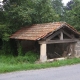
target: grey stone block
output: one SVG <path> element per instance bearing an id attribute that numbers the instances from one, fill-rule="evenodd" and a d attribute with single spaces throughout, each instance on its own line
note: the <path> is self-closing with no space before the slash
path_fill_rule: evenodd
<path id="1" fill-rule="evenodd" d="M 77 53 L 78 54 L 80 55 L 80 50 L 78 50 Z"/>
<path id="2" fill-rule="evenodd" d="M 80 47 L 75 47 L 75 50 L 80 50 Z"/>
<path id="3" fill-rule="evenodd" d="M 80 50 L 78 51 L 77 52 L 76 56 L 79 57 L 80 57 Z"/>
<path id="4" fill-rule="evenodd" d="M 80 43 L 75 44 L 78 46 L 80 46 Z"/>

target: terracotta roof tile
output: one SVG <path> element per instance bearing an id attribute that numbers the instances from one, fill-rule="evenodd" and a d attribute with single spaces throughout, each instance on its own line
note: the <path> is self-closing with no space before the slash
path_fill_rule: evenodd
<path id="1" fill-rule="evenodd" d="M 10 38 L 19 39 L 32 40 L 38 40 L 43 38 L 48 34 L 53 32 L 59 29 L 64 25 L 66 25 L 74 31 L 78 33 L 74 28 L 64 22 L 52 22 L 54 23 L 49 23 L 39 24 L 35 24 L 31 26 L 27 27 L 25 27 L 19 30 L 10 37 Z"/>

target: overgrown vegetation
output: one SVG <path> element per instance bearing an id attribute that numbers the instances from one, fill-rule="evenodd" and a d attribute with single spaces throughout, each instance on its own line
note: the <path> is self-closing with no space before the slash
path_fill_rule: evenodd
<path id="1" fill-rule="evenodd" d="M 29 51 L 30 52 L 28 52 L 24 55 L 17 56 L 15 57 L 11 55 L 0 55 L 0 61 L 4 63 L 12 64 L 16 63 L 15 64 L 19 63 L 23 64 L 21 63 L 33 63 L 39 59 L 39 54 Z"/>
<path id="2" fill-rule="evenodd" d="M 79 32 L 80 30 L 80 26 L 79 28 L 80 22 L 79 23 L 80 19 L 80 0 L 70 0 L 72 1 L 68 2 L 67 6 L 64 7 L 64 9 L 63 20 L 75 27 Z"/>
<path id="3" fill-rule="evenodd" d="M 51 4 L 52 4 L 52 0 L 3 0 L 3 8 L 0 8 L 0 39 L 2 39 L 2 40 L 5 44 L 1 47 L 3 47 L 2 50 L 3 50 L 5 54 L 9 54 L 7 53 L 12 54 L 10 53 L 11 51 L 13 55 L 14 53 L 14 51 L 12 51 L 12 49 L 6 47 L 11 47 L 11 45 L 7 43 L 10 43 L 9 36 L 10 38 L 10 35 L 19 29 L 23 26 L 41 23 L 51 22 L 55 21 L 59 21 L 60 19 L 59 15 L 55 12 L 55 10 Z M 19 55 L 21 54 L 19 51 Z M 8 50 L 7 52 L 5 51 Z"/>
<path id="4" fill-rule="evenodd" d="M 53 63 L 37 64 L 29 64 L 34 62 L 38 59 L 39 55 L 31 54 L 34 52 L 28 52 L 27 54 L 23 55 L 22 49 L 19 43 L 18 49 L 15 42 L 10 42 L 10 40 L 9 38 L 11 35 L 12 34 L 23 26 L 30 25 L 38 23 L 43 23 L 59 21 L 63 21 L 67 22 L 73 26 L 79 31 L 80 31 L 80 13 L 80 0 L 71 0 L 65 7 L 62 3 L 62 0 L 3 0 L 3 7 L 0 7 L 0 43 L 3 43 L 1 44 L 0 45 L 0 72 L 4 72 L 17 70 L 21 70 L 25 69 L 25 70 L 38 68 L 42 68 L 56 66 L 64 65 L 68 64 L 79 63 L 80 61 L 80 59 L 74 59 L 62 61 L 55 62 Z M 17 56 L 15 57 L 12 55 L 16 54 Z M 17 53 L 18 51 L 18 55 Z M 16 49 L 18 50 L 15 50 Z M 3 55 L 5 56 L 2 56 Z"/>
<path id="5" fill-rule="evenodd" d="M 47 63 L 49 62 L 43 63 L 39 63 L 39 64 L 37 63 L 33 64 L 35 63 L 27 63 L 27 59 L 26 61 L 27 58 L 26 57 L 22 57 L 22 56 L 14 58 L 15 57 L 10 56 L 6 57 L 7 56 L 0 56 L 0 73 L 8 72 L 15 71 L 25 70 L 38 69 L 44 68 L 57 67 L 62 66 L 75 64 L 80 63 L 80 58 L 76 58 L 72 59 L 64 60 L 52 62 L 50 63 L 51 62 Z M 30 61 L 32 62 L 32 60 Z"/>
<path id="6" fill-rule="evenodd" d="M 3 42 L 4 44 L 2 46 L 2 54 L 12 54 L 16 53 L 13 49 L 12 51 L 11 44 L 9 38 L 11 34 L 12 34 L 23 26 L 41 23 L 53 22 L 58 21 L 65 21 L 72 25 L 73 26 L 79 31 L 80 31 L 80 26 L 79 28 L 80 22 L 79 23 L 80 19 L 80 0 L 72 0 L 69 2 L 68 3 L 66 6 L 63 5 L 62 0 L 33 0 L 35 1 L 31 0 L 3 0 L 3 5 L 4 3 L 3 7 L 0 7 L 0 38 Z"/>

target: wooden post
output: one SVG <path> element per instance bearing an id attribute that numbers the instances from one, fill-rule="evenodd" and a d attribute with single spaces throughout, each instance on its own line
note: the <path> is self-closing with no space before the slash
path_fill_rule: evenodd
<path id="1" fill-rule="evenodd" d="M 61 32 L 60 36 L 60 40 L 63 40 L 63 32 Z"/>
<path id="2" fill-rule="evenodd" d="M 40 61 L 42 62 L 46 62 L 47 60 L 46 48 L 46 44 L 40 44 Z"/>

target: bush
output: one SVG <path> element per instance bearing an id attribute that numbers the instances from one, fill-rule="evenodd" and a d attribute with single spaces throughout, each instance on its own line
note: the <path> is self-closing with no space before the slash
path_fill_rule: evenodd
<path id="1" fill-rule="evenodd" d="M 3 41 L 2 49 L 0 50 L 0 54 L 3 55 L 12 55 L 12 50 L 11 49 L 10 42 L 8 41 Z"/>
<path id="2" fill-rule="evenodd" d="M 30 51 L 25 54 L 25 55 L 28 62 L 32 63 L 39 59 L 39 55 L 38 54 L 31 51 Z"/>
<path id="3" fill-rule="evenodd" d="M 11 55 L 6 56 L 8 55 L 0 55 L 0 62 L 10 64 L 19 64 L 30 63 L 34 63 L 35 61 L 39 59 L 39 55 L 36 53 L 30 51 L 26 53 L 25 56 L 19 56 L 15 57 Z"/>
<path id="4" fill-rule="evenodd" d="M 21 44 L 18 42 L 18 47 L 17 52 L 18 50 L 18 56 L 22 56 L 23 54 L 23 52 Z"/>

